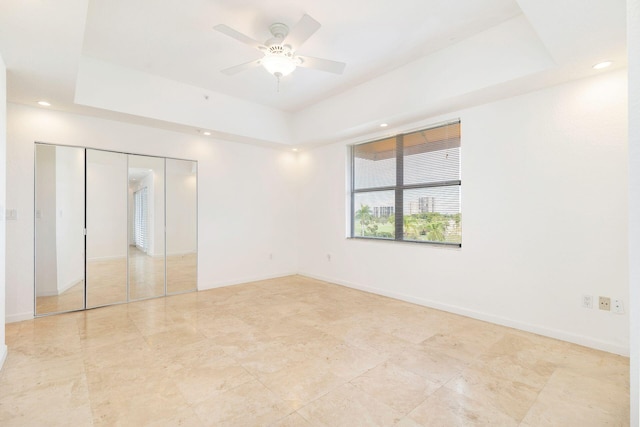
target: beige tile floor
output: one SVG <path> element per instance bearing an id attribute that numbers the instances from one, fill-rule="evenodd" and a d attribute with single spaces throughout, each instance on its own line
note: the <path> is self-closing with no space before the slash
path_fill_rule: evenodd
<path id="1" fill-rule="evenodd" d="M 543 337 L 298 276 L 289 277 L 49 317 L 7 325 L 8 357 L 0 374 L 0 426 L 112 426 L 350 426 L 447 426 L 470 425 L 511 426 L 620 426 L 629 425 L 629 402 L 628 359 Z"/>
<path id="2" fill-rule="evenodd" d="M 135 247 L 130 247 L 128 258 L 122 258 L 87 262 L 87 307 L 97 307 L 127 301 L 127 261 L 129 265 L 129 300 L 135 300 L 156 297 L 164 295 L 165 257 L 150 257 Z M 171 294 L 185 292 L 196 289 L 197 264 L 197 255 L 193 254 L 166 256 L 167 293 Z M 44 314 L 84 309 L 84 281 L 80 281 L 60 295 L 41 297 L 36 298 L 36 310 L 39 315 Z"/>

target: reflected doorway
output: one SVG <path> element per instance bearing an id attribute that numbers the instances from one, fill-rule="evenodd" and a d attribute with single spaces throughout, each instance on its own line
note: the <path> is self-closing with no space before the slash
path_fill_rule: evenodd
<path id="1" fill-rule="evenodd" d="M 125 154 L 98 150 L 86 149 L 86 158 L 87 201 L 86 208 L 87 239 L 86 244 L 87 308 L 91 308 L 125 302 L 127 301 L 127 242 L 126 238 L 127 222 L 127 158 Z"/>
<path id="2" fill-rule="evenodd" d="M 129 290 L 129 300 L 137 300 L 166 295 L 165 273 L 165 159 L 154 157 L 135 155 L 128 155 L 129 215 L 129 248 L 128 252 Z"/>

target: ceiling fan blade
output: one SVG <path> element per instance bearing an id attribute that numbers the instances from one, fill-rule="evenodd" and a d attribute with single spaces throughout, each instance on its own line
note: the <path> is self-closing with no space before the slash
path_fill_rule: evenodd
<path id="1" fill-rule="evenodd" d="M 221 70 L 222 73 L 229 76 L 234 75 L 242 71 L 259 66 L 261 61 L 261 59 L 257 59 L 259 60 L 255 60 L 245 63 L 241 64 L 228 68 Z"/>
<path id="2" fill-rule="evenodd" d="M 284 39 L 283 44 L 288 44 L 295 50 L 299 49 L 300 46 L 321 27 L 321 24 L 310 16 L 305 14 L 301 19 L 290 31 L 286 38 Z"/>
<path id="3" fill-rule="evenodd" d="M 325 59 L 306 56 L 297 56 L 303 62 L 298 66 L 312 69 L 319 70 L 336 74 L 342 74 L 346 66 L 345 63 Z"/>
<path id="4" fill-rule="evenodd" d="M 216 30 L 243 43 L 255 48 L 259 48 L 263 46 L 263 44 L 254 39 L 231 28 L 223 24 L 220 24 L 213 27 Z"/>

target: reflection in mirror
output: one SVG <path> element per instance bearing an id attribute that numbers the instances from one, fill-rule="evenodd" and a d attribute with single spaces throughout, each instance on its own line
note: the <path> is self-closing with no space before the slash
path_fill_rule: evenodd
<path id="1" fill-rule="evenodd" d="M 128 155 L 129 213 L 128 239 L 129 247 L 128 253 L 129 277 L 129 300 L 135 300 L 161 296 L 165 295 L 165 250 L 164 229 L 165 225 L 164 210 L 164 158 L 159 158 L 146 156 Z"/>
<path id="2" fill-rule="evenodd" d="M 193 161 L 166 159 L 166 209 L 167 293 L 171 294 L 197 290 L 197 163 Z"/>
<path id="3" fill-rule="evenodd" d="M 87 203 L 86 207 L 87 239 L 86 279 L 87 283 L 87 307 L 90 308 L 127 301 L 127 158 L 126 154 L 87 149 Z"/>
<path id="4" fill-rule="evenodd" d="M 35 273 L 36 315 L 84 309 L 84 149 L 80 148 L 35 144 Z"/>

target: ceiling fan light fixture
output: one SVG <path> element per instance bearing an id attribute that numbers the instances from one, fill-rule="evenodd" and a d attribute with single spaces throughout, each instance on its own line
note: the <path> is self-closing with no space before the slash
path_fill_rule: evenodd
<path id="1" fill-rule="evenodd" d="M 290 73 L 294 71 L 297 65 L 295 59 L 281 54 L 267 54 L 261 61 L 261 65 L 271 74 L 279 78 L 289 75 Z"/>
<path id="2" fill-rule="evenodd" d="M 613 62 L 608 60 L 606 61 L 600 62 L 592 66 L 594 67 L 591 68 L 598 70 L 606 68 L 612 65 Z"/>

